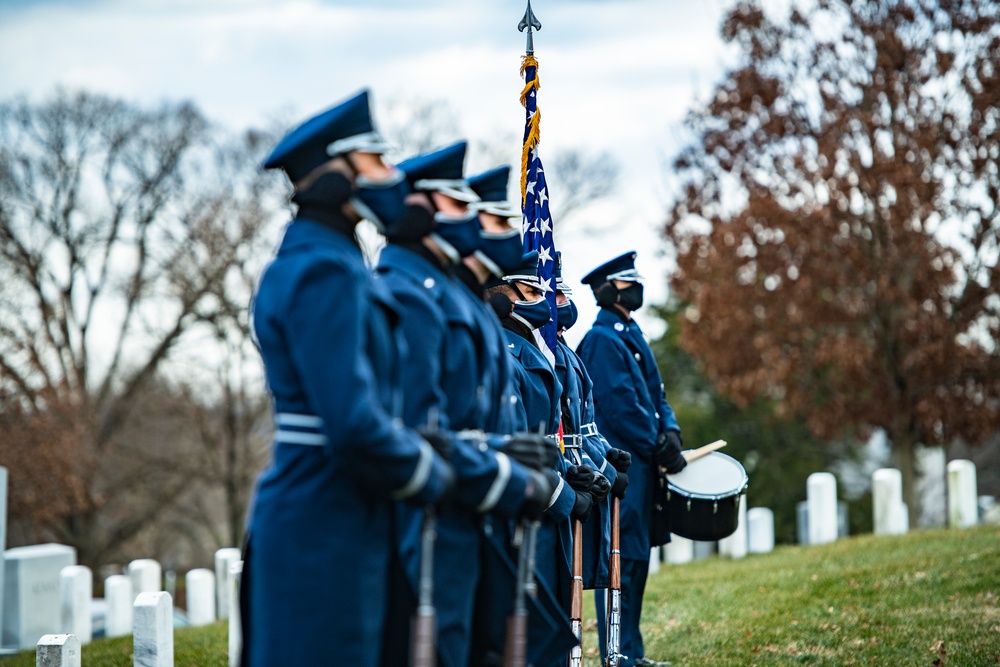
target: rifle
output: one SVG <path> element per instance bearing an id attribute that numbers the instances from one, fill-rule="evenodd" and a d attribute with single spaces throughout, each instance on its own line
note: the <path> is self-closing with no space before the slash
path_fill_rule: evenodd
<path id="1" fill-rule="evenodd" d="M 513 610 L 507 620 L 506 631 L 506 640 L 503 661 L 503 667 L 524 667 L 527 663 L 527 626 L 528 614 L 526 600 L 528 595 L 535 596 L 536 592 L 533 574 L 535 557 L 534 552 L 539 522 L 522 521 L 517 528 L 513 540 L 518 549 L 518 567 Z"/>
<path id="2" fill-rule="evenodd" d="M 518 567 L 513 610 L 507 620 L 503 667 L 525 667 L 527 663 L 528 614 L 526 600 L 528 596 L 534 599 L 537 595 L 537 586 L 534 576 L 536 560 L 537 535 L 541 522 L 523 520 L 516 529 L 513 541 L 518 548 Z M 544 422 L 539 427 L 539 433 L 544 434 Z"/>
<path id="3" fill-rule="evenodd" d="M 436 667 L 436 610 L 433 599 L 434 583 L 434 548 L 436 537 L 436 515 L 434 507 L 429 505 L 424 510 L 424 518 L 421 533 L 421 558 L 419 576 L 418 605 L 412 620 L 411 633 L 411 659 L 410 663 L 412 667 Z M 434 432 L 437 427 L 437 411 L 432 408 L 428 414 L 428 430 Z"/>
<path id="4" fill-rule="evenodd" d="M 611 516 L 611 539 L 609 563 L 609 583 L 606 608 L 607 612 L 607 632 L 606 667 L 618 667 L 622 659 L 627 657 L 620 654 L 621 590 L 620 531 L 620 499 L 612 496 L 610 512 Z"/>
<path id="5" fill-rule="evenodd" d="M 577 643 L 570 652 L 569 667 L 582 667 L 582 623 L 583 601 L 582 552 L 583 540 L 583 523 L 579 520 L 573 520 L 572 585 L 570 617 L 573 634 L 577 637 Z M 575 445 L 566 445 L 564 449 L 571 450 L 573 460 L 577 466 L 582 464 L 582 458 L 579 452 L 580 445 L 578 439 Z"/>

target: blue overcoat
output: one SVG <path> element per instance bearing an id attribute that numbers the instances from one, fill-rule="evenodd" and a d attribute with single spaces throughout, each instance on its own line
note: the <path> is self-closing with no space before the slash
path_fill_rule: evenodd
<path id="1" fill-rule="evenodd" d="M 580 436 L 585 461 L 603 475 L 613 484 L 618 473 L 604 458 L 608 443 L 593 429 L 582 428 L 593 422 L 592 382 L 577 354 L 560 338 L 555 351 L 556 372 L 563 389 L 562 401 L 563 429 L 566 435 Z M 583 579 L 585 589 L 606 588 L 608 580 L 608 563 L 610 548 L 610 495 L 593 510 L 583 529 Z"/>
<path id="2" fill-rule="evenodd" d="M 272 462 L 259 478 L 249 520 L 247 558 L 249 620 L 244 651 L 251 667 L 329 664 L 331 646 L 335 646 L 338 664 L 377 665 L 388 602 L 386 585 L 392 542 L 393 495 L 423 504 L 440 496 L 444 465 L 423 440 L 400 424 L 399 356 L 406 346 L 393 329 L 397 314 L 393 298 L 376 285 L 353 238 L 321 223 L 297 218 L 289 224 L 275 257 L 262 275 L 252 306 L 252 327 L 264 364 L 277 426 Z M 324 641 L 294 641 L 295 637 L 321 637 Z"/>
<path id="3" fill-rule="evenodd" d="M 482 653 L 503 654 L 506 619 L 512 610 L 516 575 L 516 554 L 511 547 L 514 523 L 495 514 L 484 516 L 481 527 L 484 538 L 479 558 L 481 574 L 474 619 L 476 641 L 474 648 Z M 481 381 L 489 408 L 484 427 L 490 433 L 509 435 L 516 431 L 518 422 L 526 422 L 519 405 L 520 397 L 514 394 L 515 363 L 506 345 L 506 336 L 494 312 L 484 301 L 480 290 L 472 291 L 465 283 L 459 282 L 460 291 L 472 314 L 475 324 L 473 331 L 482 360 Z M 529 664 L 544 665 L 557 661 L 567 654 L 575 640 L 563 610 L 550 589 L 542 586 L 537 598 L 527 600 L 530 631 L 528 650 Z M 477 664 L 484 655 L 477 655 L 471 664 Z"/>
<path id="4" fill-rule="evenodd" d="M 381 253 L 377 273 L 380 281 L 392 294 L 401 308 L 401 329 L 410 352 L 402 368 L 404 392 L 404 422 L 411 427 L 425 426 L 430 412 L 439 415 L 438 428 L 444 431 L 484 430 L 498 381 L 475 334 L 476 320 L 471 306 L 458 285 L 422 254 L 390 243 Z M 489 447 L 486 437 L 468 438 L 456 437 L 453 444 L 451 461 L 458 479 L 455 501 L 438 516 L 434 566 L 434 595 L 437 614 L 439 663 L 447 667 L 465 667 L 469 661 L 474 601 L 480 572 L 478 559 L 468 557 L 481 549 L 478 512 L 493 512 L 508 519 L 515 516 L 523 500 L 527 479 L 525 470 L 502 453 Z M 402 506 L 398 512 L 397 539 L 400 556 L 415 597 L 419 581 L 422 511 Z M 409 628 L 409 612 L 392 616 L 398 620 L 391 642 L 395 648 L 405 647 Z"/>
<path id="5" fill-rule="evenodd" d="M 657 447 L 657 438 L 661 431 L 679 429 L 673 410 L 665 399 L 662 380 L 652 352 L 636 322 L 626 320 L 615 311 L 601 308 L 593 326 L 584 337 L 578 348 L 578 353 L 593 381 L 593 395 L 597 428 L 611 446 L 628 451 L 633 457 L 628 474 L 630 486 L 621 502 L 620 533 L 622 558 L 647 561 L 650 556 L 649 527 L 651 517 L 655 468 L 651 458 Z"/>
<path id="6" fill-rule="evenodd" d="M 562 388 L 552 366 L 535 345 L 514 331 L 504 329 L 507 346 L 515 362 L 513 366 L 513 388 L 516 430 L 538 432 L 541 424 L 549 435 L 558 432 L 560 417 L 560 399 Z M 558 613 L 568 620 L 571 593 L 572 541 L 571 514 L 577 495 L 562 478 L 570 464 L 565 458 L 560 457 L 558 471 L 560 479 L 538 533 L 536 574 L 540 585 L 551 592 L 558 604 Z M 552 655 L 540 661 L 540 665 L 557 664 L 565 659 L 565 655 Z"/>

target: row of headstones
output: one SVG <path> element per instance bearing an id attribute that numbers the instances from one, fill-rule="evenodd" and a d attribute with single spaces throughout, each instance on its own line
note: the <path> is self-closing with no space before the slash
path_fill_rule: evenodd
<path id="1" fill-rule="evenodd" d="M 92 604 L 93 576 L 90 568 L 76 564 L 76 551 L 71 547 L 54 543 L 8 549 L 5 554 L 3 629 L 4 645 L 15 650 L 35 647 L 39 636 L 57 632 L 74 636 L 77 643 L 88 644 L 92 637 Z M 129 563 L 126 575 L 110 575 L 105 581 L 105 635 L 111 638 L 139 632 L 145 622 L 138 613 L 144 594 L 162 594 L 162 568 L 156 560 L 140 559 Z M 215 555 L 215 573 L 207 569 L 194 569 L 186 574 L 188 623 L 193 626 L 208 624 L 230 615 L 231 568 L 240 558 L 239 548 L 219 549 Z M 172 629 L 172 606 L 170 606 L 170 624 Z"/>
<path id="2" fill-rule="evenodd" d="M 171 594 L 161 591 L 151 591 L 139 593 L 132 605 L 133 667 L 174 667 L 173 614 L 173 604 Z M 220 607 L 229 610 L 229 667 L 236 667 L 239 663 L 239 653 L 241 649 L 241 634 L 239 612 L 239 581 L 242 570 L 242 561 L 232 561 L 228 552 L 220 559 L 217 552 L 216 567 L 225 566 L 225 590 L 220 593 Z M 82 657 L 82 643 L 77 635 L 71 633 L 43 635 L 37 644 L 36 667 L 81 667 Z"/>
<path id="3" fill-rule="evenodd" d="M 799 542 L 805 544 L 825 544 L 847 536 L 847 505 L 837 500 L 837 483 L 834 474 L 823 472 L 811 474 L 807 480 L 807 500 L 798 504 L 798 524 Z M 746 495 L 740 498 L 738 527 L 734 534 L 718 541 L 718 553 L 722 556 L 737 559 L 752 553 L 768 553 L 774 550 L 774 515 L 771 509 L 763 507 L 746 508 Z M 902 475 L 897 469 L 877 469 L 872 475 L 874 534 L 879 535 L 901 535 L 909 531 L 908 511 L 902 495 Z M 947 465 L 947 487 L 949 526 L 954 527 L 968 527 L 978 524 L 979 508 L 975 463 L 967 460 L 953 460 Z M 658 572 L 661 560 L 673 564 L 683 564 L 714 553 L 714 543 L 700 543 L 672 534 L 670 543 L 662 548 L 653 548 L 650 561 L 650 572 Z"/>

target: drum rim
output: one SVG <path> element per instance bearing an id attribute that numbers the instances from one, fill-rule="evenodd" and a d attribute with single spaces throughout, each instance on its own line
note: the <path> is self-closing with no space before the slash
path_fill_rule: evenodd
<path id="1" fill-rule="evenodd" d="M 710 452 L 707 456 L 722 457 L 734 462 L 743 476 L 743 482 L 734 490 L 730 490 L 723 493 L 712 494 L 708 494 L 690 491 L 674 485 L 670 480 L 670 474 L 666 475 L 668 490 L 686 498 L 701 500 L 709 500 L 714 501 L 736 497 L 745 494 L 749 484 L 749 478 L 744 467 L 739 461 L 732 457 L 721 452 Z"/>
<path id="2" fill-rule="evenodd" d="M 745 494 L 748 488 L 748 481 L 745 481 L 743 485 L 738 490 L 727 492 L 723 494 L 716 494 L 712 495 L 690 492 L 667 485 L 670 491 L 686 499 L 710 501 L 715 501 L 735 498 Z"/>

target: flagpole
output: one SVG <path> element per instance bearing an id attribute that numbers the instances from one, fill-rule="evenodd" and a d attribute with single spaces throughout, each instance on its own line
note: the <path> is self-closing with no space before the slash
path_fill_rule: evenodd
<path id="1" fill-rule="evenodd" d="M 526 41 L 526 55 L 533 55 L 533 37 L 532 30 L 540 30 L 543 26 L 534 15 L 531 8 L 530 0 L 528 0 L 525 13 L 518 25 L 518 29 L 521 33 L 527 30 Z"/>

